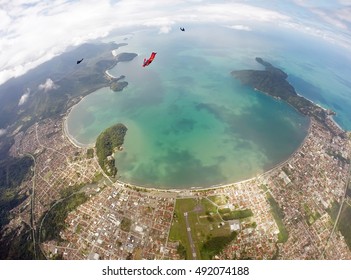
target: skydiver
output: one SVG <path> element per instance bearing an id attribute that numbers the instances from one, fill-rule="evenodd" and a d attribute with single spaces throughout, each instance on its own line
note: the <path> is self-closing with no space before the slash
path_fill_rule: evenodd
<path id="1" fill-rule="evenodd" d="M 77 60 L 77 62 L 75 63 L 80 64 L 83 60 L 85 58 L 80 59 L 82 60 Z"/>
<path id="2" fill-rule="evenodd" d="M 182 31 L 185 31 L 185 28 L 184 27 L 180 27 L 181 32 Z"/>
<path id="3" fill-rule="evenodd" d="M 152 52 L 149 58 L 150 59 L 147 59 L 145 58 L 142 66 L 144 67 L 149 65 L 150 64 L 151 64 L 155 57 L 157 53 L 156 52 Z"/>

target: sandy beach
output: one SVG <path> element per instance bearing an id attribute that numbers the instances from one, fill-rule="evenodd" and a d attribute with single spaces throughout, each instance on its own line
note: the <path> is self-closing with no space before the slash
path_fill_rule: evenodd
<path id="1" fill-rule="evenodd" d="M 105 73 L 107 76 L 113 79 L 117 79 L 118 78 L 109 73 L 109 70 L 106 70 Z"/>
<path id="2" fill-rule="evenodd" d="M 68 109 L 65 116 L 64 115 L 62 126 L 63 124 L 63 133 L 66 138 L 75 146 L 79 148 L 93 148 L 95 145 L 95 143 L 85 144 L 79 142 L 70 134 L 68 130 L 67 119 L 69 114 L 74 107 L 86 97 L 83 97 L 79 102 Z"/>

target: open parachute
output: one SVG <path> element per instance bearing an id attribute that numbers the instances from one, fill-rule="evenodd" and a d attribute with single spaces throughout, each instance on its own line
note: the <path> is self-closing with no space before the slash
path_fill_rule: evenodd
<path id="1" fill-rule="evenodd" d="M 152 52 L 149 58 L 149 59 L 144 58 L 144 61 L 142 66 L 144 67 L 149 65 L 150 64 L 151 64 L 155 57 L 157 53 L 156 52 Z"/>

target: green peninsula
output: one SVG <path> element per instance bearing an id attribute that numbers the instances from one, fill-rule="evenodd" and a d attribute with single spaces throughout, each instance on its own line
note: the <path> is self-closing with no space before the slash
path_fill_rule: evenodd
<path id="1" fill-rule="evenodd" d="M 249 86 L 259 91 L 267 94 L 275 98 L 281 99 L 283 100 L 292 106 L 298 111 L 304 115 L 315 118 L 324 124 L 329 115 L 336 115 L 331 110 L 327 110 L 315 104 L 309 100 L 297 94 L 293 86 L 286 80 L 288 75 L 280 69 L 265 61 L 257 56 L 256 61 L 265 67 L 265 70 L 246 70 L 232 71 L 231 75 L 240 80 L 242 84 Z"/>
<path id="2" fill-rule="evenodd" d="M 108 128 L 99 135 L 97 139 L 95 147 L 96 147 L 96 152 L 98 159 L 99 164 L 106 174 L 114 178 L 117 173 L 117 169 L 115 165 L 115 160 L 113 156 L 114 151 L 120 148 L 124 141 L 124 138 L 127 131 L 127 127 L 120 123 L 118 123 Z"/>

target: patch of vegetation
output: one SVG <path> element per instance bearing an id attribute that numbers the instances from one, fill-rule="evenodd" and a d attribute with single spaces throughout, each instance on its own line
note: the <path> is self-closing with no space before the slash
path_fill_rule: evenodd
<path id="1" fill-rule="evenodd" d="M 338 228 L 343 236 L 344 236 L 346 242 L 350 250 L 351 250 L 351 206 L 346 203 L 345 203 L 341 212 L 340 219 L 338 224 Z"/>
<path id="2" fill-rule="evenodd" d="M 67 217 L 68 213 L 72 212 L 74 210 L 80 205 L 87 201 L 88 197 L 83 193 L 76 193 L 71 195 L 67 198 L 59 202 L 44 215 L 45 218 L 42 225 L 41 236 L 42 241 L 52 240 L 56 240 L 60 241 L 61 239 L 60 235 L 59 235 L 61 231 L 65 229 L 66 225 L 65 221 Z"/>
<path id="3" fill-rule="evenodd" d="M 129 218 L 124 217 L 121 222 L 120 226 L 123 231 L 129 232 L 131 227 L 132 222 L 131 221 Z"/>
<path id="4" fill-rule="evenodd" d="M 177 248 L 177 252 L 179 255 L 181 259 L 185 259 L 186 261 L 187 257 L 187 253 L 186 249 L 180 241 L 179 244 Z"/>
<path id="5" fill-rule="evenodd" d="M 269 191 L 268 190 L 268 188 L 266 184 L 262 184 L 258 187 L 261 189 L 265 192 Z"/>
<path id="6" fill-rule="evenodd" d="M 51 260 L 65 260 L 63 259 L 63 255 L 61 252 L 60 254 L 56 254 L 51 257 Z"/>
<path id="7" fill-rule="evenodd" d="M 205 213 L 207 217 L 208 222 L 212 223 L 215 222 L 215 218 L 213 217 L 214 215 L 214 213 L 209 211 L 205 211 L 207 212 Z"/>
<path id="8" fill-rule="evenodd" d="M 82 226 L 83 225 L 79 224 L 76 226 L 75 232 L 76 234 L 80 234 L 82 230 Z"/>
<path id="9" fill-rule="evenodd" d="M 283 166 L 282 168 L 282 172 L 283 170 L 287 176 L 291 176 L 292 174 L 290 170 L 287 166 Z"/>
<path id="10" fill-rule="evenodd" d="M 117 169 L 115 165 L 115 160 L 113 156 L 113 153 L 115 149 L 120 147 L 123 144 L 125 135 L 127 131 L 127 127 L 120 123 L 112 126 L 108 128 L 99 135 L 96 141 L 96 152 L 98 159 L 99 164 L 106 174 L 113 177 L 117 174 Z"/>
<path id="11" fill-rule="evenodd" d="M 30 169 L 33 165 L 34 163 L 32 158 L 25 156 L 27 157 L 19 158 L 20 159 L 14 158 L 10 159 L 4 163 L 0 165 L 0 187 L 1 189 L 6 188 L 10 188 L 17 187 L 28 175 L 30 171 Z"/>
<path id="12" fill-rule="evenodd" d="M 32 176 L 31 168 L 34 164 L 32 157 L 24 157 L 20 158 L 10 158 L 6 161 L 0 164 L 0 227 L 8 223 L 9 215 L 9 211 L 24 201 L 28 196 L 24 194 L 20 194 L 18 188 L 22 182 L 28 179 Z"/>
<path id="13" fill-rule="evenodd" d="M 206 208 L 206 213 L 216 213 L 217 211 L 217 206 L 211 202 L 213 200 L 203 199 L 201 201 L 201 205 Z"/>
<path id="14" fill-rule="evenodd" d="M 255 228 L 257 227 L 257 223 L 255 221 L 253 222 L 248 224 L 248 227 Z"/>
<path id="15" fill-rule="evenodd" d="M 335 223 L 340 207 L 340 204 L 336 201 L 334 200 L 332 203 L 330 208 L 326 209 L 327 212 L 330 216 L 333 222 Z"/>
<path id="16" fill-rule="evenodd" d="M 93 182 L 95 183 L 101 181 L 99 180 L 103 179 L 104 176 L 103 175 L 101 172 L 96 172 L 98 173 L 94 174 Z"/>
<path id="17" fill-rule="evenodd" d="M 336 151 L 331 149 L 327 149 L 326 153 L 330 156 L 331 156 L 341 162 L 343 166 L 346 164 L 350 164 L 350 159 L 348 158 L 343 157 L 343 156 L 340 151 Z"/>
<path id="18" fill-rule="evenodd" d="M 209 199 L 219 206 L 227 204 L 228 200 L 224 195 L 216 195 L 212 196 L 209 196 L 208 199 Z"/>
<path id="19" fill-rule="evenodd" d="M 178 241 L 182 244 L 185 249 L 186 253 L 186 259 L 192 259 L 191 254 L 191 249 L 189 244 L 188 239 L 186 228 L 186 224 L 184 214 L 184 212 L 188 212 L 192 210 L 196 205 L 196 200 L 190 198 L 188 199 L 177 199 L 176 201 L 175 208 L 175 212 L 174 212 L 172 225 L 170 230 L 169 239 L 171 241 Z"/>
<path id="20" fill-rule="evenodd" d="M 237 234 L 236 232 L 232 232 L 230 235 L 226 236 L 220 236 L 209 238 L 202 246 L 200 250 L 202 259 L 206 259 L 210 260 L 211 259 L 216 255 L 218 254 L 228 245 L 236 238 Z"/>
<path id="21" fill-rule="evenodd" d="M 94 149 L 93 148 L 89 148 L 88 150 L 87 148 L 87 158 L 90 159 L 94 157 Z"/>
<path id="22" fill-rule="evenodd" d="M 283 222 L 284 214 L 279 205 L 272 196 L 269 192 L 266 193 L 268 201 L 270 204 L 271 208 L 271 212 L 279 229 L 278 239 L 278 243 L 283 243 L 287 241 L 288 237 L 288 232 Z"/>
<path id="23" fill-rule="evenodd" d="M 309 208 L 307 204 L 304 204 L 305 217 L 308 224 L 308 225 L 312 225 L 315 221 L 321 217 L 320 213 L 318 212 L 314 212 Z"/>
<path id="24" fill-rule="evenodd" d="M 60 191 L 60 197 L 63 198 L 67 198 L 71 195 L 80 191 L 85 185 L 86 184 L 76 184 L 72 186 L 70 186 L 61 190 Z"/>
<path id="25" fill-rule="evenodd" d="M 235 210 L 231 211 L 230 209 L 226 208 L 222 209 L 220 209 L 219 212 L 221 215 L 223 219 L 223 220 L 228 221 L 228 220 L 241 219 L 247 218 L 253 216 L 251 209 L 237 210 Z"/>
<path id="26" fill-rule="evenodd" d="M 346 195 L 351 198 L 351 184 L 349 184 L 349 186 L 346 192 Z"/>
<path id="27" fill-rule="evenodd" d="M 0 250 L 0 260 L 29 260 L 34 259 L 34 249 L 32 239 L 32 232 L 27 224 L 22 223 L 21 226 L 3 236 L 2 235 Z"/>

